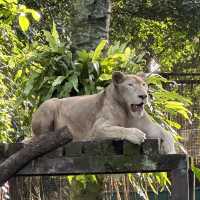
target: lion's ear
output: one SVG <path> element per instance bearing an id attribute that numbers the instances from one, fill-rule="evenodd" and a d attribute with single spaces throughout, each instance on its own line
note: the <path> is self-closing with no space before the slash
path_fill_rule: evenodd
<path id="1" fill-rule="evenodd" d="M 112 80 L 114 84 L 118 84 L 122 83 L 125 79 L 125 74 L 119 71 L 116 71 L 112 73 Z"/>

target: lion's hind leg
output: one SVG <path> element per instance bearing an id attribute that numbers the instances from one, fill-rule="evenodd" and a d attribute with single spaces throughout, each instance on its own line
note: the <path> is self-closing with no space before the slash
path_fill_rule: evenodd
<path id="1" fill-rule="evenodd" d="M 45 102 L 44 102 L 33 115 L 32 118 L 32 128 L 33 136 L 39 136 L 39 135 L 47 133 L 51 131 L 55 131 L 54 123 L 55 117 L 55 106 L 54 102 L 51 101 L 53 100 L 49 100 Z"/>

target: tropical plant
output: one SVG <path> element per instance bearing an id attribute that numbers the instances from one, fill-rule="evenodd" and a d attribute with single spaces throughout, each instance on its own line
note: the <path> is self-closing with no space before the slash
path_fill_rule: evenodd
<path id="1" fill-rule="evenodd" d="M 0 138 L 1 141 L 7 141 L 14 140 L 19 136 L 20 138 L 21 132 L 28 130 L 23 130 L 23 125 L 20 124 L 26 124 L 26 120 L 22 121 L 19 119 L 23 116 L 27 116 L 28 105 L 24 100 L 23 104 L 17 101 L 17 97 L 22 93 L 20 83 L 18 83 L 16 79 L 20 75 L 20 71 L 16 75 L 16 71 L 20 68 L 22 63 L 20 60 L 24 60 L 25 56 L 20 49 L 24 49 L 28 40 L 25 32 L 28 31 L 30 24 L 30 20 L 34 19 L 37 23 L 40 19 L 40 15 L 36 10 L 30 9 L 23 5 L 19 5 L 17 0 L 1 0 L 0 3 L 1 14 L 0 15 L 0 73 L 1 71 L 0 80 L 1 84 L 0 101 L 0 129 L 1 133 Z"/>
<path id="2" fill-rule="evenodd" d="M 116 42 L 112 45 L 108 46 L 106 41 L 103 39 L 94 51 L 79 50 L 74 56 L 69 47 L 70 41 L 62 42 L 57 31 L 54 23 L 51 31 L 44 30 L 38 34 L 38 40 L 33 40 L 29 41 L 29 25 L 32 18 L 39 21 L 39 13 L 24 6 L 18 6 L 17 1 L 9 1 L 1 0 L 0 5 L 3 10 L 0 20 L 0 68 L 1 72 L 0 79 L 0 119 L 0 129 L 1 133 L 0 138 L 1 141 L 15 140 L 24 135 L 30 134 L 30 125 L 31 113 L 45 100 L 52 97 L 63 97 L 75 95 L 91 94 L 103 89 L 110 81 L 112 71 L 119 70 L 129 73 L 136 73 L 142 70 L 146 64 L 144 57 L 145 53 L 141 48 L 131 48 L 124 44 Z M 153 97 L 152 103 L 147 107 L 155 120 L 160 122 L 164 128 L 171 131 L 177 140 L 180 137 L 174 131 L 181 127 L 176 121 L 168 118 L 168 113 L 171 115 L 180 115 L 188 119 L 190 118 L 190 113 L 186 107 L 191 103 L 188 99 L 184 98 L 176 93 L 176 86 L 171 92 L 165 89 L 170 82 L 162 77 L 157 75 L 150 75 L 147 80 Z M 130 183 L 135 190 L 143 197 L 148 199 L 147 190 L 149 187 L 155 192 L 169 186 L 170 183 L 165 173 L 151 174 L 128 174 L 124 180 L 124 176 L 116 177 L 106 177 L 107 184 L 113 182 L 115 191 L 119 191 L 126 184 Z M 74 179 L 82 184 L 84 189 L 89 182 L 96 183 L 97 178 L 93 176 L 88 177 L 83 176 L 79 177 L 68 177 L 68 181 L 72 184 Z"/>

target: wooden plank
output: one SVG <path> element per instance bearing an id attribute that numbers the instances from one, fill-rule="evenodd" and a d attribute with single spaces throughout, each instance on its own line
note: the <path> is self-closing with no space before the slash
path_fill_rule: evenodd
<path id="1" fill-rule="evenodd" d="M 67 157 L 51 158 L 40 158 L 33 161 L 17 173 L 17 175 L 59 175 L 82 174 L 117 173 L 128 173 L 145 172 L 166 171 L 170 171 L 175 168 L 184 169 L 186 164 L 187 164 L 187 160 L 184 155 L 163 155 L 153 159 L 149 157 L 143 156 L 127 156 L 118 155 L 114 156 L 107 156 L 103 157 L 99 156 L 86 156 L 66 158 Z"/>
<path id="2" fill-rule="evenodd" d="M 157 156 L 159 149 L 158 140 L 152 139 L 147 139 L 141 146 L 139 145 L 133 144 L 129 142 L 121 140 L 118 141 L 112 140 L 96 141 L 74 142 L 72 142 L 68 144 L 63 146 L 63 156 L 68 157 L 75 157 L 85 155 L 91 156 L 94 155 L 104 156 L 109 155 L 122 155 L 143 154 L 147 155 L 148 154 L 153 156 L 153 155 Z M 20 143 L 14 143 L 8 144 L 0 143 L 0 159 L 4 159 L 8 157 L 22 148 L 27 145 Z M 51 153 L 54 154 L 54 152 Z"/>
<path id="3" fill-rule="evenodd" d="M 184 155 L 162 155 L 158 153 L 159 146 L 157 140 L 148 140 L 141 146 L 130 143 L 126 141 L 119 141 L 105 140 L 107 141 L 83 142 L 75 142 L 67 144 L 63 148 L 63 154 L 60 156 L 55 156 L 54 152 L 50 153 L 31 162 L 16 174 L 19 176 L 30 175 L 57 175 L 80 174 L 114 173 L 125 173 L 146 172 L 165 171 L 169 171 L 173 169 L 185 169 L 187 165 L 187 157 Z M 4 157 L 11 152 L 7 147 L 7 151 L 0 151 L 0 157 L 3 154 Z M 10 149 L 18 149 L 20 145 L 13 144 L 13 145 Z"/>

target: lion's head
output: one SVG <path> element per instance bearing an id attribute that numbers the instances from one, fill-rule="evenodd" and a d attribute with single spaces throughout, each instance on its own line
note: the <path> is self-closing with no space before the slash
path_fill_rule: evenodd
<path id="1" fill-rule="evenodd" d="M 147 85 L 141 77 L 136 75 L 125 75 L 124 73 L 120 72 L 113 72 L 112 77 L 112 81 L 114 86 L 117 91 L 119 100 L 126 105 L 131 115 L 135 117 L 142 116 L 143 114 L 144 109 L 144 105 L 148 102 L 148 92 L 147 94 L 148 89 Z"/>

